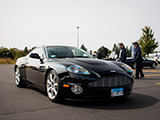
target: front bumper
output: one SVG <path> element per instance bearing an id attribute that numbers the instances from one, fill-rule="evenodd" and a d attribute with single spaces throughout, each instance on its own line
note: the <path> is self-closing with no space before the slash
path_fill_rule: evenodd
<path id="1" fill-rule="evenodd" d="M 92 78 L 90 79 L 85 77 L 85 80 L 83 76 L 77 76 L 79 77 L 72 75 L 71 76 L 66 78 L 61 81 L 61 85 L 63 92 L 65 98 L 78 99 L 90 99 L 94 98 L 97 99 L 95 98 L 102 99 L 110 99 L 111 97 L 111 89 L 116 88 L 123 88 L 124 94 L 123 96 L 119 96 L 121 97 L 125 96 L 130 95 L 133 87 L 133 82 L 134 84 L 133 78 L 128 78 L 132 81 L 130 83 L 126 83 L 126 86 L 125 84 L 121 85 L 123 84 L 118 84 L 114 86 L 98 85 L 97 83 L 97 86 L 92 86 L 92 84 L 90 86 L 90 83 L 93 83 L 93 84 L 97 81 L 102 81 L 100 80 L 102 79 L 98 78 L 94 80 Z M 71 87 L 74 85 L 79 85 L 83 88 L 83 92 L 82 93 L 78 95 L 73 93 L 71 90 Z M 63 87 L 63 85 L 69 85 L 69 87 Z M 105 79 L 106 80 L 109 80 L 107 79 L 106 78 L 105 76 Z M 118 76 L 117 80 L 119 78 Z M 113 97 L 116 98 L 118 97 Z"/>
<path id="2" fill-rule="evenodd" d="M 83 89 L 83 93 L 79 95 L 77 95 L 72 92 L 70 87 L 68 88 L 63 88 L 64 92 L 64 96 L 65 98 L 80 99 L 93 98 L 106 99 L 110 99 L 111 97 L 111 89 L 113 88 L 88 88 L 90 87 L 86 88 L 82 87 Z M 129 85 L 127 86 L 123 86 L 124 91 L 124 95 L 122 96 L 118 96 L 121 97 L 126 96 L 131 94 L 132 88 L 133 85 Z M 123 88 L 121 87 L 116 87 L 119 88 Z"/>

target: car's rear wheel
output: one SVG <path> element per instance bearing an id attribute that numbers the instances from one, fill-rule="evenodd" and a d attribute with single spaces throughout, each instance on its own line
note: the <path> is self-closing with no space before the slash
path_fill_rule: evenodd
<path id="1" fill-rule="evenodd" d="M 153 62 L 151 66 L 151 68 L 156 68 L 156 66 L 157 66 L 155 62 Z"/>
<path id="2" fill-rule="evenodd" d="M 16 67 L 14 75 L 14 81 L 17 87 L 26 87 L 28 85 L 23 81 L 20 70 L 18 67 Z"/>
<path id="3" fill-rule="evenodd" d="M 62 91 L 58 75 L 56 73 L 54 70 L 51 70 L 48 74 L 46 82 L 46 89 L 48 97 L 52 102 L 60 102 L 64 100 L 63 93 L 63 91 Z"/>

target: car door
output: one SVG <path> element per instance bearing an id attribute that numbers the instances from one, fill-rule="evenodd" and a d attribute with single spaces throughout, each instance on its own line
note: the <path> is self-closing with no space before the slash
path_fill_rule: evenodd
<path id="1" fill-rule="evenodd" d="M 40 48 L 37 48 L 30 53 L 28 57 L 28 59 L 26 63 L 26 76 L 27 80 L 33 83 L 38 83 L 39 68 L 40 64 L 41 64 L 40 59 L 42 55 L 43 54 L 44 54 L 43 50 L 40 46 Z M 35 58 L 37 57 L 32 57 L 32 55 L 37 55 L 40 57 L 38 58 L 39 57 Z"/>
<path id="2" fill-rule="evenodd" d="M 150 61 L 148 59 L 144 58 L 143 58 L 142 62 L 144 67 L 146 66 L 150 66 Z"/>

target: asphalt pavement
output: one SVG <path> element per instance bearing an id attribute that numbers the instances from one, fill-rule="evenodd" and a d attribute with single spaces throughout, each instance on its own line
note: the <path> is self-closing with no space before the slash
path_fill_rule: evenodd
<path id="1" fill-rule="evenodd" d="M 31 86 L 27 88 L 17 88 L 14 83 L 14 77 L 13 69 L 14 65 L 0 65 L 0 120 L 159 120 L 160 118 L 160 101 L 159 103 L 160 97 L 160 65 L 157 69 L 145 68 L 143 69 L 146 77 L 142 79 L 136 80 L 135 81 L 133 92 L 131 96 L 125 98 L 112 100 L 90 101 L 83 101 L 67 100 L 62 104 L 52 103 L 47 97 L 45 93 Z"/>

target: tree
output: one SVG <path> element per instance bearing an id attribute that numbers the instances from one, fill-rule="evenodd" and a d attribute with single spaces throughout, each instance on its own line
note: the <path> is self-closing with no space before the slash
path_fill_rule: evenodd
<path id="1" fill-rule="evenodd" d="M 28 54 L 29 52 L 27 47 L 25 47 L 23 53 L 24 56 Z"/>
<path id="2" fill-rule="evenodd" d="M 109 52 L 108 48 L 107 48 L 103 46 L 99 48 L 101 51 L 103 59 L 104 58 L 108 55 L 108 50 Z"/>
<path id="3" fill-rule="evenodd" d="M 9 49 L 4 47 L 0 47 L 0 58 L 12 58 L 10 59 L 15 60 L 20 57 L 27 55 L 29 52 L 27 47 L 24 48 L 24 52 L 23 50 L 20 50 L 15 48 L 11 48 Z"/>
<path id="4" fill-rule="evenodd" d="M 13 58 L 13 56 L 11 52 L 8 48 L 2 47 L 0 47 L 0 58 Z"/>
<path id="5" fill-rule="evenodd" d="M 116 53 L 115 54 L 119 55 L 119 51 L 120 51 L 119 47 L 115 44 L 114 45 L 112 51 Z"/>
<path id="6" fill-rule="evenodd" d="M 131 47 L 130 49 L 127 45 L 126 47 L 126 57 L 131 57 Z"/>
<path id="7" fill-rule="evenodd" d="M 110 50 L 108 50 L 109 55 L 112 51 Z"/>
<path id="8" fill-rule="evenodd" d="M 142 55 L 145 56 L 150 54 L 148 53 L 153 53 L 155 49 L 160 45 L 157 44 L 159 43 L 155 41 L 154 34 L 152 30 L 149 26 L 144 26 L 146 27 L 142 28 L 142 35 L 138 41 L 139 45 L 140 44 L 142 51 Z"/>
<path id="9" fill-rule="evenodd" d="M 10 55 L 11 59 L 15 59 L 17 53 L 16 52 L 13 48 L 10 49 L 11 57 Z"/>
<path id="10" fill-rule="evenodd" d="M 83 50 L 87 51 L 87 49 L 84 45 L 83 43 L 80 48 Z"/>
<path id="11" fill-rule="evenodd" d="M 33 51 L 36 47 L 35 45 L 34 47 L 32 47 L 29 51 L 29 52 Z"/>

